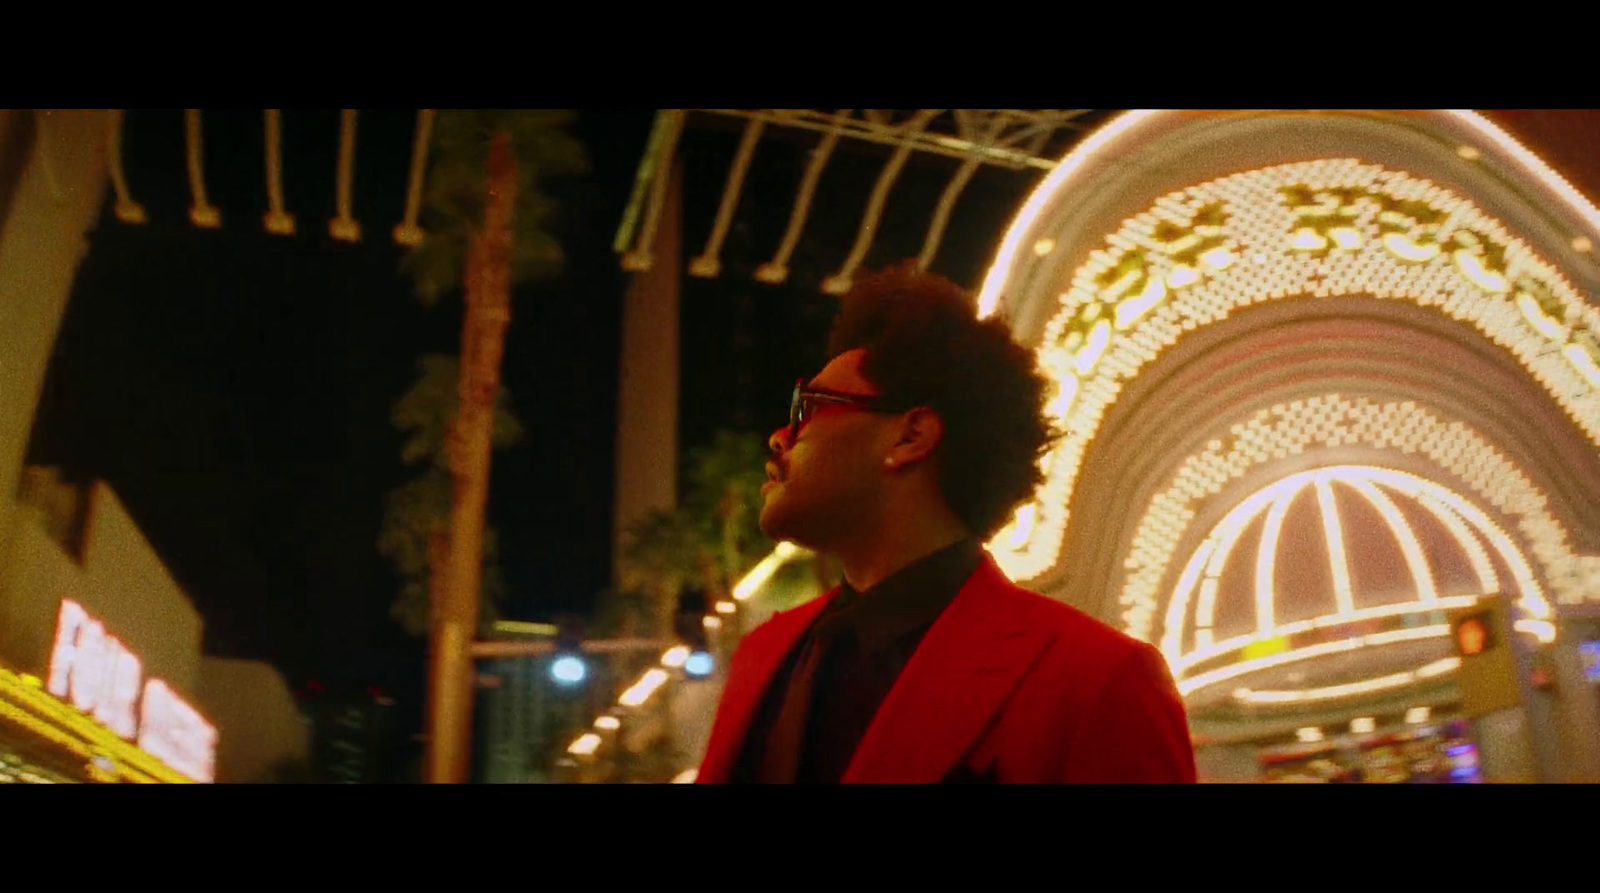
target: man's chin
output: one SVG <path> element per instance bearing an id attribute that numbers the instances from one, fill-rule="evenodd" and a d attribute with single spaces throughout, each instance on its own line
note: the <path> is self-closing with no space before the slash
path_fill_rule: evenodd
<path id="1" fill-rule="evenodd" d="M 793 541 L 793 533 L 786 522 L 779 492 L 775 492 L 768 495 L 762 506 L 758 520 L 759 527 L 766 536 L 775 541 Z"/>
<path id="2" fill-rule="evenodd" d="M 759 517 L 758 524 L 763 534 L 775 541 L 781 541 L 786 538 L 776 517 L 776 513 L 764 506 Z"/>

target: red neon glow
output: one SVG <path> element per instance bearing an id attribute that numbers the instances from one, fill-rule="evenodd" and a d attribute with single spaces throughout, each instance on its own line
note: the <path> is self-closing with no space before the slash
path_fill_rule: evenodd
<path id="1" fill-rule="evenodd" d="M 1467 656 L 1474 656 L 1485 652 L 1488 639 L 1488 634 L 1483 622 L 1474 616 L 1462 622 L 1458 628 L 1457 635 L 1462 655 Z"/>

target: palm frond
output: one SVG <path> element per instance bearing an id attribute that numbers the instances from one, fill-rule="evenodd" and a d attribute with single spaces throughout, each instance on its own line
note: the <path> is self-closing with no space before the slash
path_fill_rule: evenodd
<path id="1" fill-rule="evenodd" d="M 485 201 L 485 171 L 489 140 L 501 128 L 511 136 L 520 184 L 513 220 L 514 238 L 513 283 L 534 282 L 560 274 L 562 255 L 547 227 L 557 205 L 543 189 L 548 179 L 584 174 L 588 169 L 585 147 L 567 130 L 575 116 L 570 110 L 442 109 L 436 119 L 419 223 L 426 234 L 422 243 L 410 251 L 402 262 L 402 270 L 415 281 L 419 298 L 428 306 L 460 287 L 470 235 L 482 226 Z"/>

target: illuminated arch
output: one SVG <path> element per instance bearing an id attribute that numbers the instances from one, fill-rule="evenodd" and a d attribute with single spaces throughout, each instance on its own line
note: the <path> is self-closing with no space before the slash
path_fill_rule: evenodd
<path id="1" fill-rule="evenodd" d="M 1177 467 L 1168 486 L 1150 499 L 1137 524 L 1124 565 L 1126 573 L 1119 598 L 1124 629 L 1136 637 L 1156 642 L 1155 618 L 1163 616 L 1160 641 L 1170 661 L 1178 657 L 1173 641 L 1179 634 L 1189 591 L 1205 597 L 1203 569 L 1231 544 L 1220 538 L 1202 543 L 1177 579 L 1172 598 L 1163 605 L 1162 582 L 1171 577 L 1171 566 L 1182 538 L 1197 517 L 1196 504 L 1220 493 L 1231 482 L 1268 463 L 1305 452 L 1308 447 L 1354 445 L 1421 455 L 1465 484 L 1477 499 L 1513 521 L 1559 603 L 1574 603 L 1583 599 L 1582 570 L 1598 560 L 1573 553 L 1566 530 L 1550 511 L 1548 498 L 1514 463 L 1461 422 L 1447 422 L 1410 401 L 1382 403 L 1330 395 L 1273 406 L 1232 427 L 1231 447 L 1213 439 L 1204 451 L 1188 457 Z M 1417 485 L 1399 485 L 1461 542 L 1485 593 L 1499 588 L 1499 581 L 1482 548 L 1475 548 L 1468 527 L 1484 537 L 1514 572 L 1526 615 L 1540 620 L 1549 614 L 1543 586 L 1514 540 L 1469 500 L 1452 498 L 1440 484 Z M 1244 500 L 1232 512 L 1257 516 L 1283 493 L 1269 488 Z M 1385 472 L 1383 481 L 1400 480 Z"/>
<path id="2" fill-rule="evenodd" d="M 1471 326 L 1514 358 L 1594 445 L 1600 445 L 1600 315 L 1569 280 L 1498 219 L 1454 192 L 1405 172 L 1348 157 L 1269 165 L 1168 193 L 1119 225 L 1072 273 L 1070 287 L 1057 298 L 1037 346 L 1040 363 L 1057 384 L 1049 409 L 1068 434 L 1043 462 L 1045 481 L 1039 492 L 989 544 L 999 563 L 1015 578 L 1029 580 L 1052 568 L 1066 539 L 1068 507 L 1088 445 L 1123 385 L 1187 332 L 1222 320 L 1250 304 L 1296 296 L 1360 295 L 1413 302 Z M 1018 249 L 1039 232 L 1042 213 L 1096 155 L 1121 150 L 1133 130 L 1165 113 L 1142 112 L 1123 115 L 1089 138 L 1050 175 L 1018 214 L 980 294 L 980 311 L 990 313 L 1018 269 L 1036 261 Z M 1513 163 L 1577 219 L 1600 235 L 1600 215 L 1573 189 L 1514 141 L 1472 113 L 1444 113 Z"/>
<path id="3" fill-rule="evenodd" d="M 1465 524 L 1447 524 L 1466 551 L 1483 549 L 1468 527 L 1487 540 L 1509 567 L 1518 584 L 1518 629 L 1546 640 L 1553 637 L 1549 606 L 1530 565 L 1504 531 L 1468 500 L 1439 483 L 1400 470 L 1368 465 L 1337 465 L 1293 473 L 1251 494 L 1211 528 L 1205 541 L 1191 557 L 1168 603 L 1161 647 L 1185 694 L 1201 685 L 1227 681 L 1258 667 L 1395 642 L 1444 637 L 1448 627 L 1435 624 L 1338 637 L 1294 650 L 1284 649 L 1267 657 L 1249 657 L 1251 648 L 1316 630 L 1334 631 L 1372 620 L 1428 617 L 1443 609 L 1471 605 L 1480 595 L 1495 594 L 1499 588 L 1492 569 L 1475 559 L 1481 590 L 1474 596 L 1440 598 L 1434 588 L 1431 570 L 1411 529 L 1383 490 L 1391 490 L 1413 501 L 1431 503 L 1427 509 Z M 1411 601 L 1358 610 L 1349 604 L 1315 618 L 1286 624 L 1276 622 L 1271 572 L 1279 543 L 1272 519 L 1310 487 L 1320 503 L 1333 482 L 1348 486 L 1380 510 L 1400 545 L 1412 576 L 1415 594 Z M 1255 623 L 1252 632 L 1215 642 L 1211 634 L 1216 605 L 1216 581 L 1246 527 L 1266 513 L 1255 569 Z M 1331 541 L 1338 522 L 1326 523 L 1331 559 L 1342 562 Z M 1205 662 L 1233 657 L 1196 676 L 1189 671 Z M 1201 591 L 1189 625 L 1186 621 L 1197 581 Z M 1193 629 L 1192 647 L 1186 651 L 1182 647 L 1185 628 Z"/>

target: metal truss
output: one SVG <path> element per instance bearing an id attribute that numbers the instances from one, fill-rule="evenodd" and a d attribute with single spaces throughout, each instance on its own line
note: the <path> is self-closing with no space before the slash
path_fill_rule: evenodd
<path id="1" fill-rule="evenodd" d="M 768 126 L 807 130 L 822 134 L 798 189 L 786 232 L 774 257 L 755 272 L 759 281 L 781 283 L 788 277 L 788 263 L 803 231 L 822 171 L 841 140 L 873 143 L 894 148 L 871 193 L 851 251 L 841 268 L 822 283 L 825 291 L 838 295 L 849 289 L 853 274 L 870 249 L 888 194 L 913 151 L 961 160 L 938 202 L 916 263 L 926 270 L 938 249 L 955 202 L 980 166 L 989 165 L 1030 175 L 1049 170 L 1080 133 L 1087 110 L 966 109 L 879 110 L 755 109 L 661 109 L 636 176 L 635 187 L 613 245 L 626 270 L 643 271 L 653 266 L 652 247 L 667 194 L 675 150 L 686 125 L 698 117 L 717 116 L 744 120 L 743 136 L 728 175 L 715 223 L 705 248 L 689 263 L 689 274 L 709 278 L 720 274 L 720 251 L 758 142 Z"/>
<path id="2" fill-rule="evenodd" d="M 928 270 L 938 250 L 957 199 L 982 165 L 1033 178 L 1052 168 L 1087 125 L 1088 109 L 659 109 L 613 248 L 630 272 L 652 267 L 652 249 L 667 197 L 675 151 L 687 125 L 720 119 L 743 121 L 743 136 L 729 170 L 712 232 L 701 252 L 689 261 L 688 273 L 707 278 L 719 275 L 721 250 L 762 135 L 770 128 L 782 128 L 817 140 L 796 194 L 784 236 L 773 257 L 756 270 L 756 279 L 773 284 L 785 281 L 824 169 L 840 144 L 874 145 L 891 149 L 869 197 L 852 248 L 840 268 L 821 283 L 826 292 L 842 294 L 872 246 L 890 192 L 913 152 L 959 160 L 932 213 L 916 265 Z M 337 170 L 337 216 L 326 224 L 331 235 L 342 241 L 359 242 L 363 234 L 351 211 L 357 111 L 342 109 Z M 412 248 L 423 239 L 417 220 L 435 109 L 418 110 L 404 218 L 393 230 L 394 240 Z M 262 220 L 267 232 L 288 236 L 296 231 L 296 218 L 285 209 L 282 191 L 280 110 L 263 110 L 269 208 Z M 209 202 L 204 173 L 201 109 L 188 109 L 185 115 L 186 157 L 192 202 L 189 216 L 194 225 L 211 229 L 221 225 L 221 211 Z M 115 215 L 129 225 L 146 222 L 145 208 L 132 198 L 122 167 L 122 110 L 112 110 L 108 146 Z"/>

